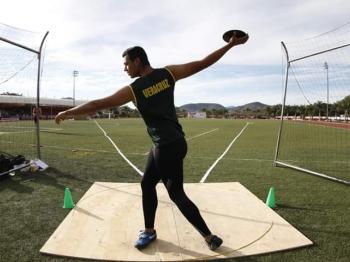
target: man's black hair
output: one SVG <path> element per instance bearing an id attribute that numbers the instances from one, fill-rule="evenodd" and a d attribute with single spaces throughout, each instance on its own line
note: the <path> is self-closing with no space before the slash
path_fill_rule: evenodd
<path id="1" fill-rule="evenodd" d="M 123 52 L 122 57 L 125 57 L 127 54 L 131 61 L 133 61 L 138 57 L 143 65 L 146 66 L 150 65 L 147 55 L 145 51 L 142 47 L 138 46 L 134 46 L 127 49 Z"/>

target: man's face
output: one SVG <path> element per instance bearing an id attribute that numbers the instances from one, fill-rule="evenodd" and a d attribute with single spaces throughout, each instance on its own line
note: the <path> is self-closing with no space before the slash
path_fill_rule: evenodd
<path id="1" fill-rule="evenodd" d="M 124 71 L 132 78 L 134 78 L 138 76 L 139 75 L 139 71 L 138 60 L 140 59 L 136 58 L 134 61 L 130 60 L 130 59 L 128 55 L 127 54 L 124 58 Z"/>

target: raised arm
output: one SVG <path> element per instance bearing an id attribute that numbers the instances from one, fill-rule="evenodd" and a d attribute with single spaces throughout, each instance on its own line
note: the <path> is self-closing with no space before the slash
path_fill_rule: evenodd
<path id="1" fill-rule="evenodd" d="M 109 96 L 99 99 L 93 100 L 83 104 L 59 113 L 55 118 L 55 122 L 58 124 L 65 119 L 70 116 L 83 115 L 94 113 L 99 110 L 105 109 L 113 107 L 117 107 L 127 103 L 133 101 L 134 97 L 130 85 L 122 88 L 113 94 Z"/>
<path id="2" fill-rule="evenodd" d="M 233 36 L 228 43 L 224 46 L 215 51 L 204 58 L 203 59 L 191 62 L 185 64 L 173 65 L 166 66 L 172 73 L 176 81 L 185 78 L 194 74 L 210 66 L 216 62 L 229 50 L 234 46 L 238 45 L 243 44 L 248 40 L 249 36 L 247 35 L 248 36 L 238 38 L 238 37 Z"/>

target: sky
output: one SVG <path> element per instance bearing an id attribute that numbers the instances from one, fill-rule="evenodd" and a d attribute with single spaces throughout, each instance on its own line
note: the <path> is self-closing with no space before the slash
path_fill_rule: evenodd
<path id="1" fill-rule="evenodd" d="M 0 0 L 0 23 L 36 32 L 41 38 L 45 32 L 49 31 L 45 46 L 45 53 L 40 96 L 52 98 L 73 97 L 73 70 L 80 71 L 75 81 L 76 99 L 89 100 L 99 98 L 111 94 L 132 82 L 124 71 L 122 53 L 126 48 L 137 45 L 145 48 L 152 66 L 156 68 L 172 64 L 180 64 L 200 59 L 226 44 L 222 39 L 222 34 L 229 29 L 240 29 L 249 33 L 250 39 L 246 44 L 234 47 L 220 60 L 214 65 L 195 75 L 177 82 L 175 93 L 175 105 L 179 106 L 190 103 L 217 103 L 227 106 L 237 106 L 256 101 L 271 105 L 281 103 L 282 91 L 282 62 L 281 41 L 294 42 L 324 33 L 350 21 L 350 0 L 295 0 L 291 1 L 269 0 L 150 0 L 30 0 Z"/>

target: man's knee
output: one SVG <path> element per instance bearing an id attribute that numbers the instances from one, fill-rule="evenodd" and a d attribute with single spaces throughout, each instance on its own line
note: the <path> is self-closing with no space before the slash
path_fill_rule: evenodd
<path id="1" fill-rule="evenodd" d="M 152 181 L 148 179 L 142 179 L 141 184 L 141 188 L 143 192 L 149 190 L 154 190 L 156 185 L 157 184 Z"/>
<path id="2" fill-rule="evenodd" d="M 178 186 L 178 187 L 170 180 L 169 179 L 166 186 L 170 199 L 178 206 L 185 206 L 188 200 L 188 199 L 185 193 L 182 188 L 183 187 Z"/>

